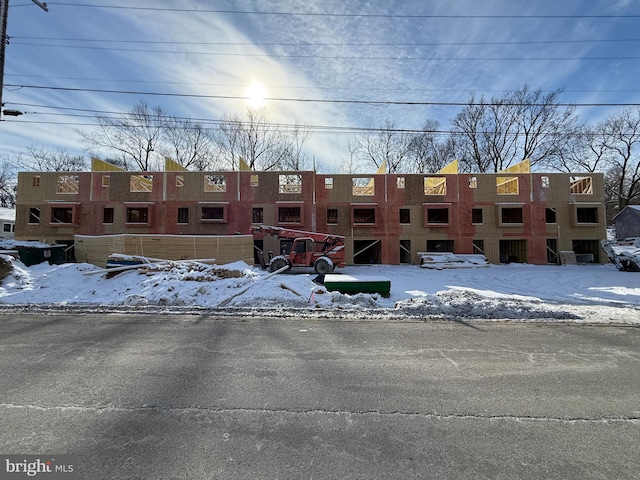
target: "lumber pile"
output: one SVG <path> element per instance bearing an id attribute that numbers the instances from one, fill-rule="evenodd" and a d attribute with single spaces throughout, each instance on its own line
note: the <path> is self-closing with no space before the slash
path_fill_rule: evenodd
<path id="1" fill-rule="evenodd" d="M 110 255 L 117 254 L 155 258 L 166 260 L 188 260 L 206 258 L 214 258 L 219 265 L 241 261 L 250 265 L 254 264 L 253 245 L 253 235 L 231 235 L 219 236 L 197 235 L 149 235 L 121 234 L 98 236 L 75 235 L 75 254 L 77 261 L 89 263 L 104 268 Z"/>

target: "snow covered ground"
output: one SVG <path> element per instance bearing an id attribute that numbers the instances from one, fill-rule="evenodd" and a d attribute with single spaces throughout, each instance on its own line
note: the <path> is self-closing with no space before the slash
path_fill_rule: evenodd
<path id="1" fill-rule="evenodd" d="M 612 265 L 545 266 L 520 264 L 500 265 L 478 268 L 433 270 L 411 265 L 350 266 L 335 272 L 359 276 L 382 276 L 391 280 L 391 294 L 388 299 L 375 294 L 346 295 L 336 292 L 328 292 L 324 286 L 314 283 L 315 274 L 310 270 L 274 275 L 241 262 L 223 266 L 214 266 L 195 263 L 171 263 L 144 273 L 134 270 L 107 277 L 99 268 L 89 264 L 38 265 L 27 267 L 8 256 L 1 256 L 11 269 L 0 285 L 0 309 L 57 312 L 67 311 L 161 313 L 196 313 L 212 315 L 256 315 L 281 318 L 295 316 L 358 319 L 442 319 L 464 321 L 472 319 L 499 320 L 640 324 L 640 273 L 620 272 Z"/>

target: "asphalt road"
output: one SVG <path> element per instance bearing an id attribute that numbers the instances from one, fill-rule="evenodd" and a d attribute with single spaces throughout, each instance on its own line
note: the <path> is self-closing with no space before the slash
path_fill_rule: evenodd
<path id="1" fill-rule="evenodd" d="M 437 479 L 638 479 L 640 474 L 640 328 L 625 327 L 472 323 L 424 323 L 217 318 L 209 316 L 33 315 L 0 314 L 0 454 L 76 454 L 79 479 Z"/>

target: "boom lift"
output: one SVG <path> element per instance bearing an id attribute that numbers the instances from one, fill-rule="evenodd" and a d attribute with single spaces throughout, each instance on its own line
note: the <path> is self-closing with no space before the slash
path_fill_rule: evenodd
<path id="1" fill-rule="evenodd" d="M 345 267 L 345 237 L 333 234 L 294 230 L 280 227 L 259 225 L 251 227 L 254 237 L 261 234 L 274 236 L 278 238 L 293 241 L 290 251 L 274 257 L 269 261 L 269 271 L 274 272 L 288 265 L 290 269 L 294 267 L 313 267 L 316 273 L 320 275 L 330 273 L 337 267 Z"/>

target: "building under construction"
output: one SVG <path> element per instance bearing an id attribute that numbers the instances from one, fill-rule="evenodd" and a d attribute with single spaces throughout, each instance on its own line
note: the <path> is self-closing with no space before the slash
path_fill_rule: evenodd
<path id="1" fill-rule="evenodd" d="M 168 160 L 165 172 L 124 172 L 104 162 L 94 161 L 91 172 L 20 172 L 18 180 L 15 239 L 72 244 L 76 235 L 177 235 L 204 236 L 250 234 L 252 225 L 264 224 L 302 230 L 332 233 L 345 236 L 347 264 L 384 264 L 419 263 L 419 252 L 451 252 L 461 254 L 484 254 L 490 263 L 523 262 L 534 264 L 560 264 L 561 252 L 574 252 L 579 261 L 602 263 L 608 261 L 599 243 L 606 237 L 603 175 L 598 173 L 530 173 L 528 161 L 496 174 L 458 173 L 456 161 L 435 174 L 321 174 L 311 171 L 243 171 L 195 172 L 183 170 Z M 275 238 L 254 238 L 256 248 L 277 254 L 288 247 Z"/>

